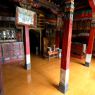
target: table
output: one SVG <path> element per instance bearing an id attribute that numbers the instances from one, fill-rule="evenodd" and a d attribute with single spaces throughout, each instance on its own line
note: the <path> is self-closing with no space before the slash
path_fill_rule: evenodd
<path id="1" fill-rule="evenodd" d="M 58 57 L 59 54 L 58 51 L 48 51 L 48 57 L 50 62 L 50 57 Z"/>

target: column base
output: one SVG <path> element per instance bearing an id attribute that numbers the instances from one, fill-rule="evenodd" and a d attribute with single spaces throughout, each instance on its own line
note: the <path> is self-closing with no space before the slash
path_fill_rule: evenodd
<path id="1" fill-rule="evenodd" d="M 27 70 L 31 70 L 31 64 L 25 64 L 25 69 Z"/>
<path id="2" fill-rule="evenodd" d="M 66 93 L 68 89 L 68 85 L 65 86 L 64 84 L 60 83 L 59 84 L 59 91 L 63 92 L 61 93 Z"/>
<path id="3" fill-rule="evenodd" d="M 85 66 L 88 67 L 90 66 L 90 63 L 89 62 L 85 62 Z"/>
<path id="4" fill-rule="evenodd" d="M 92 54 L 86 54 L 86 58 L 85 65 L 87 67 L 89 67 L 91 62 Z"/>

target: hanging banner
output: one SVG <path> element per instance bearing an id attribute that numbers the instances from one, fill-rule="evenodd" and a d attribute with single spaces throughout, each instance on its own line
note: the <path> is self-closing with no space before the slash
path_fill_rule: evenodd
<path id="1" fill-rule="evenodd" d="M 63 25 L 63 22 L 62 17 L 58 16 L 57 19 L 57 30 L 60 31 Z"/>
<path id="2" fill-rule="evenodd" d="M 36 20 L 37 22 L 36 18 L 37 20 L 36 16 L 36 12 L 31 11 L 23 8 L 17 7 L 16 10 L 16 23 L 21 25 L 25 25 L 36 26 Z"/>

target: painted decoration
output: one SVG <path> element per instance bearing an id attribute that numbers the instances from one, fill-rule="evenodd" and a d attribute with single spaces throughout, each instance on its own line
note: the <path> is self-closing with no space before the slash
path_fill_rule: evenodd
<path id="1" fill-rule="evenodd" d="M 95 18 L 95 13 L 92 13 L 92 17 Z"/>
<path id="2" fill-rule="evenodd" d="M 35 19 L 36 16 L 36 13 L 34 12 L 23 8 L 17 7 L 16 10 L 16 22 L 17 24 L 26 25 L 30 25 L 35 26 L 36 17 Z"/>

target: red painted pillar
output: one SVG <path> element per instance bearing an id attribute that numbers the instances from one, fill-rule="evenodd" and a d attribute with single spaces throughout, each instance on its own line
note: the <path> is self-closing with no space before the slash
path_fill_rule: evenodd
<path id="1" fill-rule="evenodd" d="M 86 59 L 85 66 L 89 67 L 89 66 L 91 62 L 92 54 L 94 41 L 95 33 L 95 26 L 93 27 L 92 25 L 91 28 L 90 33 L 89 40 L 86 53 Z"/>
<path id="2" fill-rule="evenodd" d="M 29 34 L 29 26 L 25 26 L 25 43 L 26 49 L 25 47 L 26 53 L 26 62 L 25 66 L 27 70 L 30 70 L 31 68 L 31 63 L 30 58 L 31 60 L 30 55 L 30 47 Z"/>
<path id="3" fill-rule="evenodd" d="M 69 76 L 69 71 L 70 57 L 71 44 L 72 30 L 73 17 L 74 5 L 74 0 L 65 0 L 65 5 L 66 3 L 65 10 L 64 22 L 64 26 L 63 30 L 64 28 L 63 35 L 62 49 L 62 53 L 61 66 L 61 73 L 60 77 L 59 90 L 64 93 L 68 90 L 68 86 Z"/>
<path id="4" fill-rule="evenodd" d="M 89 3 L 92 9 L 92 18 L 91 27 L 89 39 L 86 53 L 86 59 L 85 66 L 89 67 L 89 66 L 91 62 L 92 54 L 94 41 L 95 35 L 95 1 L 93 0 L 89 0 Z"/>

